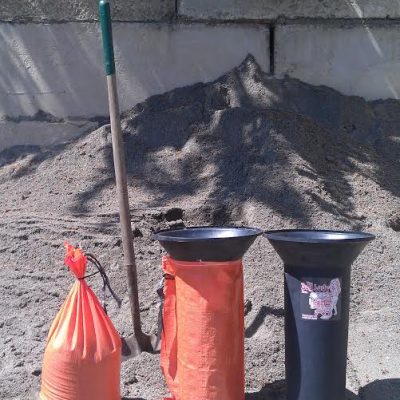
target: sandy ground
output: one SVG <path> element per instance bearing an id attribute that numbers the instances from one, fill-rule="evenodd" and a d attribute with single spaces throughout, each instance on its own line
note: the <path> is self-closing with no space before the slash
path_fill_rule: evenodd
<path id="1" fill-rule="evenodd" d="M 277 80 L 264 75 L 250 56 L 240 66 L 214 82 L 196 85 L 153 97 L 123 115 L 123 127 L 128 161 L 130 200 L 139 274 L 141 309 L 145 331 L 155 331 L 157 324 L 161 248 L 149 238 L 154 230 L 181 225 L 234 224 L 273 229 L 302 227 L 364 230 L 375 234 L 378 238 L 366 248 L 353 266 L 351 319 L 348 364 L 348 400 L 400 400 L 400 302 L 399 298 L 400 266 L 399 236 L 400 226 L 400 102 L 394 100 L 367 102 L 360 98 L 344 96 L 326 87 L 314 87 L 292 79 Z M 118 209 L 115 195 L 109 127 L 104 126 L 72 142 L 52 147 L 16 147 L 0 152 L 0 284 L 2 295 L 0 306 L 0 399 L 33 399 L 40 386 L 41 364 L 48 328 L 74 281 L 63 263 L 65 239 L 97 255 L 108 271 L 114 288 L 124 300 L 120 310 L 109 299 L 109 313 L 122 336 L 130 335 L 131 326 L 118 222 Z M 283 274 L 281 262 L 266 239 L 259 238 L 245 257 L 246 300 L 251 309 L 246 316 L 246 399 L 284 399 Z M 143 354 L 122 364 L 121 392 L 126 400 L 159 400 L 166 391 L 156 355 Z M 99 278 L 89 280 L 96 291 L 100 288 Z"/>

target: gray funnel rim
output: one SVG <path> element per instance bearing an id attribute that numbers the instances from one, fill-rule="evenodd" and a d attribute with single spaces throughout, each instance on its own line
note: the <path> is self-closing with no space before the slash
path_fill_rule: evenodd
<path id="1" fill-rule="evenodd" d="M 190 227 L 179 229 L 172 229 L 155 232 L 152 236 L 153 239 L 158 241 L 161 245 L 173 259 L 181 261 L 212 261 L 216 262 L 221 261 L 232 261 L 241 259 L 250 247 L 257 237 L 264 232 L 260 229 L 256 228 L 238 227 L 229 227 L 201 226 L 199 227 Z"/>
<path id="2" fill-rule="evenodd" d="M 301 229 L 289 229 L 285 230 L 279 230 L 265 231 L 264 236 L 268 239 L 274 241 L 280 241 L 298 243 L 323 244 L 332 243 L 345 243 L 368 242 L 375 239 L 375 235 L 369 233 L 356 231 L 325 230 Z"/>
<path id="3" fill-rule="evenodd" d="M 328 268 L 349 268 L 354 261 L 369 242 L 373 240 L 375 236 L 368 233 L 353 231 L 325 230 L 295 229 L 272 231 L 265 232 L 264 236 L 268 239 L 286 266 L 323 269 Z"/>
<path id="4" fill-rule="evenodd" d="M 193 227 L 188 227 L 177 229 L 166 229 L 155 232 L 152 236 L 153 240 L 176 242 L 190 242 L 210 240 L 219 240 L 235 238 L 240 238 L 258 236 L 264 233 L 264 231 L 257 228 L 225 226 L 221 227 L 211 226 L 197 226 Z"/>

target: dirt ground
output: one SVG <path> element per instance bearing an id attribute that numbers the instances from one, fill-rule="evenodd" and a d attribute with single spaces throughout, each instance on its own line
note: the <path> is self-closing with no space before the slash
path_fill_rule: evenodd
<path id="1" fill-rule="evenodd" d="M 368 246 L 353 266 L 348 371 L 348 400 L 400 400 L 400 394 L 400 245 L 400 102 L 395 100 L 367 102 L 357 97 L 348 97 L 326 87 L 314 87 L 290 78 L 279 80 L 263 74 L 250 56 L 241 65 L 212 83 L 194 85 L 150 98 L 122 115 L 129 176 L 129 191 L 139 276 L 141 308 L 144 328 L 147 332 L 156 331 L 159 298 L 156 293 L 161 277 L 160 263 L 162 250 L 149 236 L 159 228 L 208 224 L 236 224 L 270 229 L 293 228 L 319 228 L 364 230 L 375 234 L 378 238 Z M 118 221 L 109 127 L 104 126 L 69 143 L 51 147 L 14 147 L 0 153 L 0 286 L 2 294 L 0 305 L 0 399 L 34 399 L 40 385 L 41 363 L 49 326 L 74 281 L 63 263 L 63 241 L 67 240 L 97 255 L 107 269 L 114 289 L 124 300 L 120 309 L 109 299 L 109 313 L 122 336 L 130 335 L 131 325 Z M 250 310 L 246 316 L 246 400 L 280 400 L 284 398 L 283 278 L 282 263 L 265 238 L 259 237 L 245 257 L 246 300 Z M 159 366 L 159 356 L 143 354 L 122 364 L 121 393 L 125 400 L 159 400 L 166 391 Z M 100 279 L 90 278 L 91 286 L 100 293 Z"/>

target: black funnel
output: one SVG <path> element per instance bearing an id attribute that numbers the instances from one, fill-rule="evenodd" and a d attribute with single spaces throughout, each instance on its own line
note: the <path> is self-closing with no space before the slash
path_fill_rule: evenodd
<path id="1" fill-rule="evenodd" d="M 327 268 L 342 266 L 350 266 L 367 244 L 367 243 L 375 238 L 372 234 L 360 232 L 332 231 L 326 230 L 282 230 L 278 231 L 266 231 L 265 235 L 286 265 L 311 267 L 315 266 Z"/>
<path id="2" fill-rule="evenodd" d="M 353 232 L 302 230 L 267 231 L 265 234 L 283 261 L 285 274 L 285 351 L 287 394 L 287 400 L 345 400 L 346 368 L 350 299 L 351 265 L 369 241 L 373 240 L 374 236 L 367 233 Z"/>
<path id="3" fill-rule="evenodd" d="M 159 231 L 153 234 L 153 239 L 157 240 L 172 258 L 179 261 L 231 261 L 241 259 L 258 236 L 264 232 L 260 229 L 243 227 L 212 227 L 194 227 L 181 229 L 165 230 Z"/>

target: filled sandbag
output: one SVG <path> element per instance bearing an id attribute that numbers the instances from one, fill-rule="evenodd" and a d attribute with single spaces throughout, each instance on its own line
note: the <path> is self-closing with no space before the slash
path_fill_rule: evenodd
<path id="1" fill-rule="evenodd" d="M 84 279 L 87 265 L 87 258 L 82 251 L 66 244 L 67 254 L 64 261 L 76 277 L 76 281 L 51 326 L 45 351 L 42 372 L 42 380 L 40 396 L 40 400 L 120 400 L 120 377 L 121 343 L 120 337 L 113 324 L 94 293 L 89 287 Z"/>

